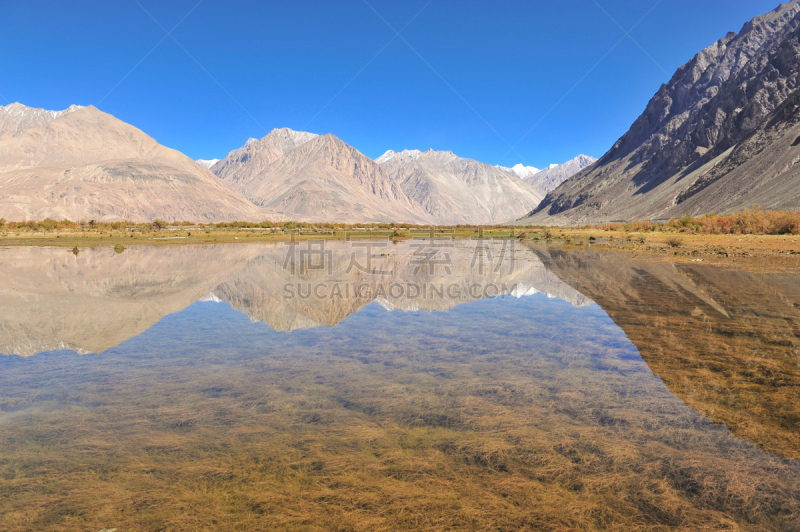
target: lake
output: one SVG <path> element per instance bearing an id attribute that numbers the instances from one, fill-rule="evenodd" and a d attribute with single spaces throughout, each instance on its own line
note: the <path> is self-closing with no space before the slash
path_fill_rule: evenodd
<path id="1" fill-rule="evenodd" d="M 266 244 L 135 246 L 118 253 L 111 248 L 66 249 L 26 247 L 0 248 L 0 531 L 284 530 L 800 530 L 800 274 L 755 263 L 720 265 L 632 255 L 584 246 L 549 246 L 504 239 L 419 238 L 396 243 L 352 236 L 349 242 L 305 240 Z"/>

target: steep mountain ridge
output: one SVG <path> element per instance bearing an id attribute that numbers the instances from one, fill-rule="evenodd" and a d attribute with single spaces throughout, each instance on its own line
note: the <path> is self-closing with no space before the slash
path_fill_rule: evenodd
<path id="1" fill-rule="evenodd" d="M 225 182 L 232 183 L 249 182 L 259 173 L 292 150 L 319 136 L 312 133 L 294 131 L 288 128 L 279 128 L 273 130 L 261 139 L 250 138 L 242 147 L 231 151 L 228 155 L 211 167 L 211 171 Z"/>
<path id="2" fill-rule="evenodd" d="M 581 154 L 576 157 L 562 164 L 553 164 L 548 167 L 524 179 L 531 184 L 545 195 L 555 189 L 568 179 L 582 170 L 595 163 L 597 159 Z"/>
<path id="3" fill-rule="evenodd" d="M 745 194 L 732 201 L 739 189 L 733 183 L 709 189 L 710 181 L 701 177 L 719 162 L 718 158 L 734 147 L 762 124 L 797 89 L 800 66 L 800 2 L 793 0 L 745 24 L 739 33 L 730 33 L 695 56 L 691 61 L 679 68 L 668 84 L 663 85 L 628 131 L 596 164 L 576 175 L 546 197 L 528 221 L 571 222 L 604 219 L 663 218 L 685 214 L 702 214 L 696 210 L 701 205 L 712 207 L 718 202 L 729 210 L 748 206 L 756 202 Z M 795 175 L 784 176 L 791 183 L 784 187 L 789 205 L 800 205 L 800 182 Z M 759 171 L 749 179 L 749 186 L 760 187 L 765 176 Z M 692 196 L 703 196 L 690 203 L 685 201 Z"/>
<path id="4" fill-rule="evenodd" d="M 16 102 L 5 106 L 0 106 L 0 140 L 16 136 L 26 130 L 37 125 L 51 122 L 62 116 L 83 108 L 83 106 L 73 105 L 64 110 L 56 111 L 28 107 L 20 103 Z"/>
<path id="5" fill-rule="evenodd" d="M 408 196 L 420 204 L 427 213 L 439 224 L 480 224 L 501 223 L 519 217 L 539 203 L 544 196 L 532 186 L 521 179 L 498 168 L 475 160 L 458 157 L 452 152 L 407 150 L 399 153 L 390 152 L 379 158 L 381 166 L 397 181 Z"/>
<path id="6" fill-rule="evenodd" d="M 258 140 L 251 140 L 243 147 L 232 152 L 212 168 L 217 175 L 256 204 L 291 217 L 315 217 L 328 220 L 353 222 L 384 221 L 430 223 L 431 219 L 375 162 L 331 134 L 321 136 L 279 128 Z"/>
<path id="7" fill-rule="evenodd" d="M 0 216 L 9 220 L 54 218 L 149 221 L 155 218 L 174 219 L 189 219 L 203 222 L 239 219 L 262 219 L 266 213 L 232 190 L 207 170 L 181 153 L 162 146 L 142 131 L 90 106 L 43 114 L 36 110 L 22 115 L 35 117 L 22 128 L 17 126 L 15 134 L 0 141 Z"/>

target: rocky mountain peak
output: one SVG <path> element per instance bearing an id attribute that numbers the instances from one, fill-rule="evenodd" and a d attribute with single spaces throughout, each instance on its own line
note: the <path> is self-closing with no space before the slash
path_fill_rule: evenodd
<path id="1" fill-rule="evenodd" d="M 392 150 L 389 150 L 381 156 L 374 160 L 379 164 L 383 164 L 391 160 L 404 160 L 406 161 L 419 159 L 423 152 L 419 150 L 408 150 L 408 149 L 400 152 L 396 152 Z"/>
<path id="2" fill-rule="evenodd" d="M 83 106 L 73 105 L 64 110 L 58 111 L 29 107 L 17 102 L 4 106 L 0 106 L 0 139 L 13 137 L 30 128 L 42 124 L 51 122 L 63 116 L 84 108 Z"/>
<path id="3" fill-rule="evenodd" d="M 744 24 L 739 34 L 732 32 L 703 50 L 678 69 L 667 84 L 662 86 L 633 125 L 598 162 L 548 195 L 535 212 L 537 222 L 554 215 L 565 221 L 593 221 L 606 219 L 661 218 L 687 214 L 702 214 L 683 202 L 701 192 L 722 178 L 721 174 L 710 180 L 707 175 L 726 153 L 753 133 L 800 85 L 800 0 L 793 0 Z M 731 208 L 742 208 L 760 200 L 754 195 L 742 196 L 743 183 L 713 192 L 715 201 L 694 202 L 697 208 L 716 210 L 715 205 L 727 205 Z M 765 173 L 760 169 L 749 178 L 751 183 L 745 188 L 753 190 L 753 180 L 774 178 L 778 169 Z M 770 192 L 765 189 L 762 197 L 774 207 L 786 204 L 774 192 Z M 786 184 L 781 184 L 783 200 L 792 198 Z"/>

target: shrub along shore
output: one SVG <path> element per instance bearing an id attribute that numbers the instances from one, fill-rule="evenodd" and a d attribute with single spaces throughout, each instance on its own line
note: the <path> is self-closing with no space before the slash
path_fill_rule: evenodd
<path id="1" fill-rule="evenodd" d="M 735 213 L 722 215 L 714 213 L 696 217 L 686 217 L 659 222 L 649 221 L 615 222 L 605 224 L 564 227 L 500 225 L 488 226 L 455 225 L 436 227 L 397 223 L 371 223 L 363 224 L 283 222 L 229 222 L 202 224 L 189 221 L 173 221 L 155 220 L 147 223 L 57 220 L 25 221 L 7 221 L 0 218 L 0 246 L 18 245 L 80 247 L 108 245 L 119 249 L 129 245 L 206 244 L 321 238 L 346 241 L 354 234 L 399 240 L 428 236 L 460 238 L 516 238 L 522 241 L 567 246 L 584 245 L 628 251 L 636 254 L 653 253 L 692 257 L 700 255 L 720 258 L 777 255 L 800 257 L 800 211 L 770 211 L 754 208 Z"/>

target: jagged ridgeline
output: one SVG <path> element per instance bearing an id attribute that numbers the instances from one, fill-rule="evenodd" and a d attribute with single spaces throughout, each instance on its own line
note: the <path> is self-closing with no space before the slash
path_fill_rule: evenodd
<path id="1" fill-rule="evenodd" d="M 592 222 L 604 220 L 659 219 L 712 212 L 730 212 L 755 205 L 775 210 L 800 208 L 800 168 L 796 164 L 800 156 L 800 117 L 797 112 L 800 65 L 800 2 L 793 0 L 745 24 L 739 33 L 730 33 L 698 54 L 679 69 L 668 83 L 662 86 L 630 129 L 597 163 L 579 173 L 549 194 L 525 222 Z"/>
<path id="2" fill-rule="evenodd" d="M 502 168 L 457 156 L 451 152 L 406 150 L 398 155 L 391 151 L 374 161 L 331 134 L 323 135 L 277 128 L 261 139 L 251 139 L 222 159 L 194 160 L 163 146 L 138 129 L 92 107 L 73 106 L 63 111 L 49 111 L 16 104 L 0 107 L 0 217 L 13 221 L 59 219 L 111 221 L 192 220 L 196 222 L 287 220 L 314 222 L 400 222 L 420 224 L 493 224 L 515 220 L 537 206 L 546 193 L 593 160 L 584 156 L 542 171 L 531 167 Z"/>
<path id="3" fill-rule="evenodd" d="M 267 214 L 215 177 L 212 173 L 181 153 L 163 146 L 141 131 L 92 106 L 86 107 L 73 106 L 66 110 L 55 112 L 12 104 L 0 109 L 0 218 L 16 221 L 44 218 L 106 221 L 127 220 L 144 222 L 159 218 L 204 222 L 263 218 Z"/>

